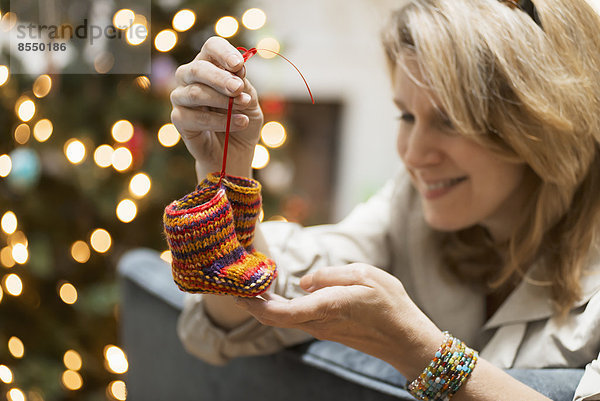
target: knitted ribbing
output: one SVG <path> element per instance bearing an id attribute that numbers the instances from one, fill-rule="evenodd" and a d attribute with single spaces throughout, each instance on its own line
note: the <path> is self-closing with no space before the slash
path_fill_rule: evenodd
<path id="1" fill-rule="evenodd" d="M 224 189 L 220 189 L 214 185 L 201 185 L 191 193 L 167 206 L 163 218 L 164 230 L 173 258 L 172 267 L 173 279 L 180 289 L 187 292 L 223 294 L 251 297 L 265 292 L 276 276 L 276 263 L 265 257 L 258 257 L 247 252 L 237 239 L 232 209 Z"/>
<path id="2" fill-rule="evenodd" d="M 249 252 L 254 252 L 253 242 L 255 229 L 260 213 L 262 204 L 261 193 L 261 186 L 259 182 L 249 178 L 225 175 L 222 181 L 222 186 L 224 186 L 233 211 L 235 229 L 238 240 Z M 212 173 L 207 175 L 204 181 L 201 185 L 207 186 L 214 185 L 218 185 L 220 177 L 220 173 Z"/>

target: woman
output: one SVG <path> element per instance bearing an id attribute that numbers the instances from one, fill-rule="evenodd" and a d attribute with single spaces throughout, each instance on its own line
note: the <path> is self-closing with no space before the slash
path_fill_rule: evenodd
<path id="1" fill-rule="evenodd" d="M 435 400 L 434 385 L 418 379 L 438 351 L 446 352 L 444 329 L 481 353 L 467 361 L 473 369 L 457 379 L 455 400 L 539 400 L 548 399 L 502 372 L 501 368 L 587 367 L 576 393 L 577 401 L 600 397 L 600 335 L 600 255 L 598 231 L 600 219 L 600 43 L 597 38 L 600 19 L 585 0 L 534 0 L 536 11 L 528 15 L 512 1 L 482 0 L 412 0 L 393 15 L 383 35 L 400 122 L 397 151 L 407 169 L 339 224 L 308 228 L 283 223 L 262 225 L 255 246 L 270 253 L 280 268 L 273 294 L 246 300 L 210 295 L 191 297 L 180 320 L 179 333 L 188 350 L 215 364 L 236 356 L 271 352 L 313 337 L 340 342 L 388 362 L 416 384 L 415 397 Z M 247 177 L 262 121 L 256 92 L 248 81 L 240 54 L 224 39 L 211 37 L 194 61 L 177 69 L 178 88 L 172 92 L 172 119 L 196 160 L 198 179 L 220 168 L 227 96 L 235 97 L 228 174 Z"/>

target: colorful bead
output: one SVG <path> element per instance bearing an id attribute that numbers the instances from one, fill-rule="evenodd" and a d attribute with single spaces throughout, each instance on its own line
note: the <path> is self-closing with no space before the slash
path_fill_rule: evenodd
<path id="1" fill-rule="evenodd" d="M 449 400 L 465 381 L 473 369 L 478 359 L 478 352 L 465 346 L 463 342 L 452 336 L 448 332 L 444 332 L 444 341 L 440 347 L 436 352 L 432 361 L 424 370 L 419 377 L 409 384 L 408 388 L 410 393 L 419 400 Z"/>

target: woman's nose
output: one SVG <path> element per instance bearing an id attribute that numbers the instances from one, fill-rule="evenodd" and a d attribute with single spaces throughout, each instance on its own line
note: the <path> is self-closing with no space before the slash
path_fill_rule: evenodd
<path id="1" fill-rule="evenodd" d="M 405 165 L 415 168 L 431 166 L 441 162 L 443 159 L 443 152 L 441 143 L 434 136 L 419 126 L 415 126 L 410 132 L 404 133 L 400 133 L 398 139 L 398 150 L 401 158 Z"/>

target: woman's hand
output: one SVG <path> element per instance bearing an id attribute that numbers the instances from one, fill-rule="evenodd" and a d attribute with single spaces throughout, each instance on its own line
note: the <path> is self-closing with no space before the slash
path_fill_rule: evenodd
<path id="1" fill-rule="evenodd" d="M 266 294 L 264 298 L 238 299 L 238 305 L 244 308 L 263 324 L 275 326 L 301 329 L 319 339 L 336 341 L 386 361 L 391 364 L 408 378 L 415 378 L 430 361 L 443 339 L 442 333 L 418 308 L 408 296 L 402 284 L 398 279 L 382 270 L 366 264 L 354 264 L 345 266 L 323 268 L 302 278 L 300 285 L 309 295 L 289 300 L 276 295 Z"/>
<path id="2" fill-rule="evenodd" d="M 249 177 L 255 146 L 258 141 L 263 121 L 263 115 L 258 103 L 257 93 L 245 76 L 244 60 L 240 52 L 222 37 L 210 37 L 194 60 L 179 67 L 176 72 L 177 87 L 171 94 L 172 109 L 171 120 L 181 135 L 189 151 L 196 160 L 196 168 L 201 180 L 207 172 L 219 171 L 221 167 L 229 97 L 234 97 L 228 155 L 227 174 Z"/>

